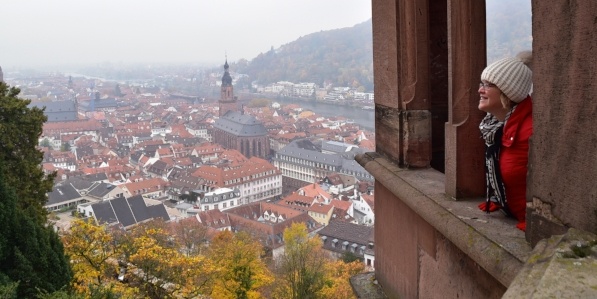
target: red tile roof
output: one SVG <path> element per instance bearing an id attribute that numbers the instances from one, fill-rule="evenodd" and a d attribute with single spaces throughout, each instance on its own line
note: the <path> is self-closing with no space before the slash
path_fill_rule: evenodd
<path id="1" fill-rule="evenodd" d="M 122 188 L 128 191 L 130 195 L 135 195 L 148 193 L 155 192 L 160 190 L 164 190 L 165 186 L 169 183 L 160 178 L 152 178 L 154 179 L 143 180 L 143 181 L 127 183 L 122 185 Z"/>

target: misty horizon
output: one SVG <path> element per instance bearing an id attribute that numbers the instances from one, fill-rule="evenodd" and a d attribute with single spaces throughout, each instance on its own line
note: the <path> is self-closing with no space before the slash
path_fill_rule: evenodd
<path id="1" fill-rule="evenodd" d="M 322 2 L 316 1 L 284 2 L 261 0 L 246 2 L 224 1 L 211 2 L 193 1 L 180 1 L 173 3 L 153 3 L 135 0 L 123 2 L 118 1 L 82 2 L 71 0 L 62 0 L 51 2 L 33 0 L 24 2 L 17 1 L 5 3 L 2 8 L 5 14 L 0 20 L 0 27 L 8 29 L 0 32 L 0 65 L 4 70 L 21 69 L 44 69 L 107 65 L 118 66 L 177 65 L 196 65 L 210 67 L 220 65 L 225 61 L 251 60 L 258 55 L 291 42 L 303 36 L 316 32 L 350 27 L 371 19 L 371 2 L 363 0 L 340 1 L 336 0 Z"/>

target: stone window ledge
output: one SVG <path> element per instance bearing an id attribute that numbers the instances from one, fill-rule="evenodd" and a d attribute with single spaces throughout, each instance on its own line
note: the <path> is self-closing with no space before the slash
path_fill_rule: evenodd
<path id="1" fill-rule="evenodd" d="M 482 202 L 483 198 L 474 198 L 457 201 L 445 194 L 445 175 L 433 169 L 408 169 L 400 168 L 389 160 L 378 153 L 372 152 L 358 155 L 356 161 L 375 177 L 376 181 L 381 184 L 401 200 L 445 237 L 505 286 L 508 287 L 523 267 L 530 254 L 532 249 L 526 240 L 524 233 L 516 228 L 516 220 L 507 218 L 500 211 L 487 214 L 479 210 L 477 205 Z"/>

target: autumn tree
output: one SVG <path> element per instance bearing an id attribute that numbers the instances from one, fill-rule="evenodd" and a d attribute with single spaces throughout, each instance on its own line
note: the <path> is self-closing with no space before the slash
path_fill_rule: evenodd
<path id="1" fill-rule="evenodd" d="M 133 266 L 128 268 L 133 274 L 133 279 L 139 282 L 141 290 L 151 298 L 165 298 L 172 297 L 174 292 L 172 288 L 177 287 L 176 283 L 183 274 L 184 265 L 181 261 L 181 257 L 175 250 L 161 246 L 156 240 L 148 236 L 142 236 L 134 239 L 134 244 L 135 250 L 130 259 L 130 264 Z"/>
<path id="2" fill-rule="evenodd" d="M 250 235 L 245 232 L 241 232 L 234 234 L 229 231 L 224 231 L 215 236 L 209 249 L 208 258 L 213 261 L 215 268 L 212 277 L 211 297 L 216 298 L 233 298 L 242 299 L 263 298 L 261 290 L 274 282 L 274 278 L 265 264 L 261 259 L 263 249 L 260 243 L 253 239 Z"/>
<path id="3" fill-rule="evenodd" d="M 276 297 L 282 298 L 303 299 L 320 298 L 319 292 L 324 288 L 324 284 L 326 280 L 326 274 L 324 265 L 329 259 L 327 255 L 323 250 L 320 238 L 309 238 L 307 229 L 304 223 L 294 223 L 284 231 L 284 241 L 285 245 L 284 252 L 277 262 L 277 266 L 278 277 L 281 281 L 275 291 Z"/>
<path id="4" fill-rule="evenodd" d="M 196 298 L 206 293 L 206 287 L 210 273 L 211 265 L 203 256 L 198 255 L 190 256 L 183 254 L 175 235 L 169 229 L 169 224 L 162 221 L 152 221 L 140 224 L 129 231 L 117 229 L 108 229 L 104 226 L 95 225 L 92 221 L 77 220 L 73 224 L 70 231 L 64 235 L 64 241 L 67 251 L 71 255 L 75 276 L 72 283 L 77 295 L 81 295 L 87 298 Z M 123 273 L 126 284 L 115 278 Z"/>
<path id="5" fill-rule="evenodd" d="M 64 234 L 63 239 L 66 253 L 70 256 L 74 274 L 72 285 L 75 292 L 86 297 L 94 297 L 100 294 L 124 295 L 131 296 L 137 293 L 135 289 L 127 286 L 115 279 L 116 274 L 119 273 L 119 260 L 122 254 L 122 250 L 105 226 L 100 226 L 95 224 L 92 219 L 86 221 L 79 219 L 73 222 L 69 231 Z"/>
<path id="6" fill-rule="evenodd" d="M 199 255 L 191 256 L 181 253 L 176 237 L 167 229 L 167 225 L 162 221 L 153 221 L 137 226 L 130 235 L 134 236 L 129 239 L 132 243 L 126 245 L 128 266 L 127 272 L 131 273 L 130 278 L 134 284 L 139 285 L 140 291 L 150 298 L 173 298 L 178 297 L 193 298 L 205 293 L 206 286 L 212 269 L 210 261 Z"/>
<path id="7" fill-rule="evenodd" d="M 169 224 L 162 219 L 154 219 L 143 223 L 132 228 L 128 233 L 134 239 L 142 237 L 148 237 L 154 240 L 160 246 L 166 248 L 175 248 L 174 240 L 175 236 L 171 232 L 169 228 Z"/>
<path id="8" fill-rule="evenodd" d="M 363 263 L 359 261 L 355 261 L 347 263 L 341 260 L 337 260 L 335 261 L 329 261 L 324 264 L 326 281 L 323 288 L 320 292 L 321 298 L 332 299 L 356 299 L 355 295 L 349 280 L 351 277 L 364 271 L 364 267 Z"/>
<path id="9" fill-rule="evenodd" d="M 5 83 L 0 82 L 0 161 L 4 164 L 3 173 L 7 185 L 15 189 L 18 208 L 30 215 L 37 224 L 46 225 L 47 213 L 43 207 L 47 200 L 47 193 L 52 191 L 55 174 L 46 176 L 40 166 L 43 159 L 43 153 L 37 149 L 38 139 L 42 132 L 43 124 L 47 119 L 42 110 L 36 107 L 28 108 L 31 101 L 18 98 L 20 90 L 14 87 L 9 88 Z"/>
<path id="10" fill-rule="evenodd" d="M 248 103 L 248 107 L 253 108 L 260 108 L 267 107 L 271 105 L 271 100 L 264 98 L 255 98 L 257 99 L 253 99 Z"/>
<path id="11" fill-rule="evenodd" d="M 181 251 L 188 256 L 202 255 L 207 247 L 208 229 L 207 227 L 199 223 L 193 219 L 189 220 L 183 219 L 183 220 L 171 223 L 171 229 L 176 242 Z"/>

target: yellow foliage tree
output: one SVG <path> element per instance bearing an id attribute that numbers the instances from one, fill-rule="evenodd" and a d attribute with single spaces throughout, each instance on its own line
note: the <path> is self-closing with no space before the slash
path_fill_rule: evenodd
<path id="1" fill-rule="evenodd" d="M 251 236 L 245 232 L 241 232 L 234 234 L 228 230 L 217 234 L 212 241 L 208 254 L 208 258 L 214 262 L 215 267 L 212 279 L 211 293 L 211 297 L 215 299 L 233 298 L 242 299 L 263 298 L 262 290 L 273 283 L 274 278 L 263 261 L 260 257 L 263 253 L 263 249 L 260 243 L 251 238 Z"/>
<path id="2" fill-rule="evenodd" d="M 364 271 L 364 264 L 360 261 L 355 261 L 347 263 L 341 260 L 337 260 L 335 261 L 329 261 L 325 264 L 326 274 L 326 282 L 320 293 L 322 298 L 331 299 L 357 299 L 350 284 L 349 278 Z"/>
<path id="3" fill-rule="evenodd" d="M 280 282 L 277 286 L 275 293 L 275 298 L 290 298 L 294 299 L 315 298 L 319 298 L 322 290 L 326 281 L 326 277 L 325 264 L 329 261 L 329 257 L 323 250 L 320 238 L 309 238 L 307 229 L 304 223 L 294 223 L 284 231 L 284 242 L 285 244 L 284 253 L 279 259 L 276 266 Z"/>
<path id="4" fill-rule="evenodd" d="M 196 298 L 206 293 L 206 287 L 211 274 L 211 264 L 201 255 L 190 256 L 181 252 L 176 237 L 167 230 L 168 226 L 163 222 L 151 222 L 140 225 L 129 232 L 119 230 L 109 231 L 103 226 L 96 225 L 91 221 L 75 220 L 71 226 L 71 230 L 64 235 L 65 252 L 70 256 L 74 274 L 72 285 L 74 290 L 85 298 Z M 120 272 L 120 265 L 126 265 L 125 283 L 115 279 Z"/>
<path id="5" fill-rule="evenodd" d="M 133 233 L 132 244 L 128 244 L 129 258 L 129 267 L 130 277 L 139 285 L 142 292 L 151 298 L 193 298 L 205 293 L 205 289 L 211 272 L 211 265 L 202 255 L 191 256 L 181 253 L 174 236 L 170 235 L 158 222 L 136 227 Z"/>
<path id="6" fill-rule="evenodd" d="M 284 231 L 285 252 L 277 263 L 278 283 L 274 294 L 276 298 L 285 298 L 300 299 L 307 298 L 340 299 L 356 298 L 349 281 L 350 277 L 364 271 L 364 265 L 359 261 L 348 263 L 341 260 L 333 260 L 323 251 L 321 241 L 318 237 L 310 238 L 306 227 L 303 223 L 295 223 Z"/>
<path id="7" fill-rule="evenodd" d="M 206 226 L 192 221 L 182 221 L 172 223 L 171 226 L 177 245 L 187 256 L 202 255 L 207 247 L 207 240 L 208 230 Z"/>
<path id="8" fill-rule="evenodd" d="M 112 237 L 105 227 L 94 224 L 92 219 L 86 221 L 78 219 L 73 222 L 69 231 L 63 235 L 63 240 L 65 252 L 70 258 L 74 274 L 72 284 L 72 286 L 76 293 L 80 294 L 87 298 L 99 294 L 103 294 L 110 293 L 132 298 L 137 294 L 138 290 L 121 283 L 114 278 L 118 271 L 118 260 L 120 253 L 119 247 L 115 243 Z"/>

